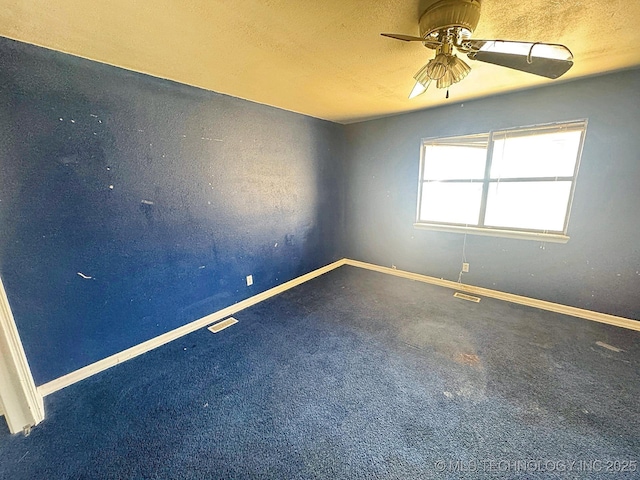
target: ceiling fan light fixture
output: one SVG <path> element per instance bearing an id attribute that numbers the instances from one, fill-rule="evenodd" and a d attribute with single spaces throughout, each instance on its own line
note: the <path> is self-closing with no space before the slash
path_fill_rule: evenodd
<path id="1" fill-rule="evenodd" d="M 453 78 L 449 70 L 447 70 L 447 71 L 443 77 L 437 80 L 436 87 L 440 89 L 447 88 L 454 83 Z"/>
<path id="2" fill-rule="evenodd" d="M 427 67 L 427 73 L 429 77 L 433 80 L 439 80 L 446 74 L 448 67 L 449 60 L 447 54 L 439 53 L 436 57 L 428 62 Z"/>
<path id="3" fill-rule="evenodd" d="M 461 59 L 454 55 L 450 58 L 449 67 L 449 71 L 451 72 L 453 79 L 453 83 L 457 83 L 466 77 L 471 70 L 468 64 L 467 64 Z"/>
<path id="4" fill-rule="evenodd" d="M 436 88 L 446 88 L 453 84 L 458 82 L 467 76 L 471 69 L 466 63 L 455 55 L 444 53 L 439 53 L 416 73 L 414 77 L 417 83 L 409 98 L 413 98 L 418 95 L 424 92 L 431 81 L 436 81 Z M 414 94 L 419 89 L 418 85 L 424 86 L 424 90 Z"/>
<path id="5" fill-rule="evenodd" d="M 431 81 L 432 80 L 428 73 L 428 68 L 431 62 L 430 60 L 430 62 L 423 66 L 413 77 L 416 81 L 424 86 L 428 85 Z"/>

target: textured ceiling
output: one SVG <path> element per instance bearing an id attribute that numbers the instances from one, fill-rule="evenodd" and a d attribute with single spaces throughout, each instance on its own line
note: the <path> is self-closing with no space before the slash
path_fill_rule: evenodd
<path id="1" fill-rule="evenodd" d="M 380 37 L 380 31 L 418 35 L 418 16 L 432 0 L 104 0 L 0 0 L 0 35 L 133 70 L 321 118 L 344 123 L 425 108 L 550 83 L 551 80 L 479 62 L 467 61 L 473 69 L 467 78 L 450 88 L 451 98 L 446 101 L 444 91 L 433 88 L 417 99 L 406 99 L 413 85 L 412 75 L 434 55 L 419 43 L 407 43 Z M 482 0 L 482 16 L 473 37 L 563 43 L 572 50 L 576 65 L 557 82 L 640 65 L 640 0 L 619 0 Z"/>

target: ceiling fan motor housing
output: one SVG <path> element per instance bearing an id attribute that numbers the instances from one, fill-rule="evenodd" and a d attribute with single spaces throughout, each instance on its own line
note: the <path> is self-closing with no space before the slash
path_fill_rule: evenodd
<path id="1" fill-rule="evenodd" d="M 475 29 L 479 21 L 481 8 L 479 0 L 439 0 L 425 10 L 419 21 L 421 38 L 425 38 L 433 33 L 450 28 L 456 27 L 468 30 L 471 34 Z"/>

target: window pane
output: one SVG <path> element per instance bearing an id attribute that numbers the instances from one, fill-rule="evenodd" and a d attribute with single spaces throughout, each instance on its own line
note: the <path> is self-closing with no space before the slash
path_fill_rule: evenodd
<path id="1" fill-rule="evenodd" d="M 477 225 L 480 210 L 482 194 L 482 183 L 429 182 L 423 184 L 422 199 L 419 221 L 453 223 Z"/>
<path id="2" fill-rule="evenodd" d="M 520 132 L 511 134 L 517 136 L 509 136 L 509 133 L 494 135 L 494 141 L 491 170 L 491 179 L 508 178 L 556 177 L 573 177 L 581 136 L 581 131 L 560 131 L 558 132 L 524 135 Z"/>
<path id="3" fill-rule="evenodd" d="M 504 227 L 556 231 L 563 231 L 566 213 L 572 182 L 568 181 L 551 182 L 490 182 L 485 219 L 485 226 Z"/>
<path id="4" fill-rule="evenodd" d="M 425 144 L 425 153 L 424 180 L 469 179 L 480 179 L 484 177 L 487 149 L 487 136 L 480 137 L 474 136 L 467 139 L 451 139 L 433 144 Z"/>

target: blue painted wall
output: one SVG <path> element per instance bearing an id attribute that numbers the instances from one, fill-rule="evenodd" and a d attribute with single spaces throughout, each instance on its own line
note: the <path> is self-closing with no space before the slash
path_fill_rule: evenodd
<path id="1" fill-rule="evenodd" d="M 420 139 L 588 117 L 589 125 L 569 229 L 571 240 L 563 245 L 468 235 L 465 250 L 472 271 L 463 277 L 467 283 L 627 317 L 640 319 L 640 188 L 640 95 L 640 71 L 636 70 L 461 104 L 456 103 L 453 89 L 451 106 L 344 126 L 138 74 L 0 38 L 0 270 L 37 385 L 46 382 L 346 256 L 457 281 L 464 235 L 414 230 Z M 245 275 L 253 274 L 255 286 L 246 287 Z"/>
<path id="2" fill-rule="evenodd" d="M 640 69 L 460 104 L 455 102 L 455 87 L 451 92 L 451 106 L 351 125 L 346 128 L 349 189 L 347 203 L 348 257 L 456 281 L 461 267 L 464 235 L 413 229 L 416 212 L 420 147 L 421 138 L 485 132 L 493 129 L 586 118 L 589 123 L 569 227 L 570 241 L 566 244 L 543 244 L 539 242 L 467 235 L 465 253 L 471 269 L 462 279 L 466 283 L 640 320 L 640 112 Z M 444 95 L 443 91 L 433 91 L 426 95 Z"/>
<path id="3" fill-rule="evenodd" d="M 37 385 L 43 383 L 187 323 L 340 258 L 340 236 L 344 226 L 344 139 L 342 126 L 242 100 L 138 74 L 0 38 L 0 271 Z M 255 284 L 247 288 L 244 276 L 252 274 Z"/>

